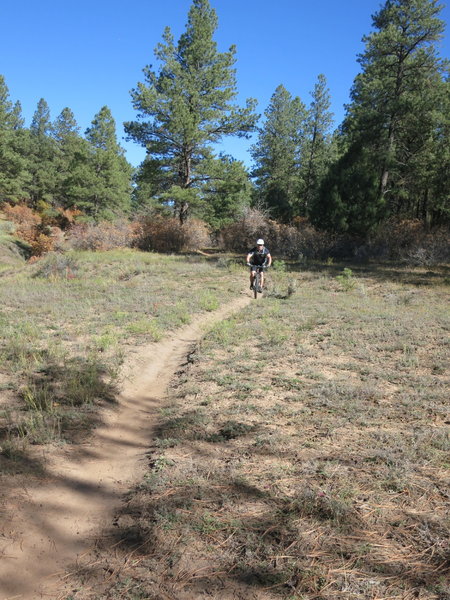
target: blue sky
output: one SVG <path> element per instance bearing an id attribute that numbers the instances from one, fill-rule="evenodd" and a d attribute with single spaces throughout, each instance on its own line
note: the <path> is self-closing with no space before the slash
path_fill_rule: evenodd
<path id="1" fill-rule="evenodd" d="M 146 64 L 155 64 L 153 50 L 161 38 L 165 26 L 170 25 L 176 40 L 184 29 L 191 0 L 136 0 L 129 2 L 114 0 L 22 0 L 2 0 L 2 35 L 0 39 L 0 73 L 4 76 L 13 101 L 20 100 L 28 126 L 41 96 L 49 103 L 52 120 L 67 106 L 71 108 L 83 133 L 103 104 L 109 106 L 116 121 L 119 140 L 123 136 L 122 123 L 135 117 L 128 92 L 143 78 L 142 69 Z M 383 4 L 378 0 L 239 0 L 210 0 L 218 15 L 219 25 L 215 38 L 220 51 L 225 51 L 234 43 L 237 48 L 237 77 L 239 94 L 237 101 L 243 103 L 248 96 L 258 99 L 258 113 L 263 114 L 276 87 L 281 84 L 309 105 L 311 92 L 320 73 L 326 76 L 331 95 L 336 126 L 341 122 L 351 85 L 358 70 L 357 55 L 364 49 L 360 38 L 371 31 L 371 16 Z M 247 150 L 252 142 L 237 139 L 225 141 L 221 149 L 248 164 L 252 162 Z M 130 162 L 138 166 L 146 151 L 134 143 L 121 140 Z M 450 34 L 447 30 L 441 46 L 441 55 L 450 58 Z M 446 5 L 440 17 L 448 24 L 450 20 L 450 8 Z"/>

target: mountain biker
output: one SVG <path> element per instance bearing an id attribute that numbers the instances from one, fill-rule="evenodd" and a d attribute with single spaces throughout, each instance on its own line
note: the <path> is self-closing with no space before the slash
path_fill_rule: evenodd
<path id="1" fill-rule="evenodd" d="M 250 266 L 250 289 L 252 289 L 256 271 L 259 268 L 261 275 L 261 288 L 256 291 L 261 292 L 264 285 L 264 267 L 269 267 L 273 261 L 269 250 L 265 247 L 263 239 L 258 239 L 254 248 L 249 251 L 246 261 L 248 266 Z"/>

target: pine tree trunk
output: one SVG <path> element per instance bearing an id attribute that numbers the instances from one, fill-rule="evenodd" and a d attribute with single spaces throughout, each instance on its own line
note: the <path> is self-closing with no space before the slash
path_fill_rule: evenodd
<path id="1" fill-rule="evenodd" d="M 182 177 L 182 189 L 189 189 L 191 182 L 191 157 L 190 153 L 187 149 L 184 154 L 183 161 L 181 177 Z M 182 226 L 187 220 L 189 211 L 189 204 L 187 201 L 183 201 L 179 207 L 179 218 Z"/>
<path id="2" fill-rule="evenodd" d="M 308 170 L 306 180 L 305 194 L 304 205 L 304 216 L 308 216 L 309 212 L 311 192 L 312 182 L 312 178 L 313 164 L 315 156 L 315 148 L 316 144 L 317 132 L 316 128 L 314 128 L 313 136 L 311 142 L 311 149 L 308 162 Z"/>
<path id="3" fill-rule="evenodd" d="M 389 128 L 387 153 L 388 159 L 385 159 L 380 183 L 380 193 L 381 197 L 385 196 L 387 189 L 389 178 L 389 171 L 388 162 L 392 152 L 394 145 L 394 130 L 392 120 Z"/>
<path id="4" fill-rule="evenodd" d="M 188 216 L 189 208 L 189 204 L 186 202 L 184 202 L 180 205 L 179 210 L 179 217 L 181 225 L 184 225 L 187 220 Z"/>

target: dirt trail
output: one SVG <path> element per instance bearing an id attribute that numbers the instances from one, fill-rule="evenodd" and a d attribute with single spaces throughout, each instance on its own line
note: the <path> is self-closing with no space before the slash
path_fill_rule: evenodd
<path id="1" fill-rule="evenodd" d="M 146 468 L 145 454 L 153 434 L 158 409 L 165 397 L 170 380 L 184 361 L 191 345 L 198 341 L 205 329 L 242 308 L 250 302 L 249 296 L 242 296 L 231 303 L 214 312 L 196 319 L 194 323 L 178 331 L 171 337 L 146 347 L 126 366 L 125 379 L 118 406 L 105 412 L 102 425 L 98 427 L 88 445 L 70 448 L 64 452 L 53 453 L 47 458 L 45 478 L 38 487 L 22 488 L 10 494 L 7 506 L 1 507 L 0 520 L 0 600 L 30 600 L 58 598 L 66 566 L 76 561 L 78 556 L 87 551 L 103 528 L 111 523 L 114 512 L 120 505 L 124 493 L 143 476 Z"/>

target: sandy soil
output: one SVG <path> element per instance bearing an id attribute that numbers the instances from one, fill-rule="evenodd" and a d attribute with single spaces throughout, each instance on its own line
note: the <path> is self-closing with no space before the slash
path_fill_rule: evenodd
<path id="1" fill-rule="evenodd" d="M 143 348 L 125 365 L 123 389 L 118 399 L 119 405 L 104 412 L 102 422 L 87 445 L 69 447 L 46 455 L 45 474 L 39 485 L 32 481 L 10 492 L 6 504 L 0 507 L 0 600 L 24 600 L 55 599 L 60 597 L 67 566 L 88 551 L 103 528 L 111 524 L 115 510 L 119 507 L 125 492 L 143 476 L 147 466 L 146 453 L 169 382 L 185 360 L 190 348 L 214 322 L 224 319 L 250 302 L 250 296 L 244 295 L 215 312 L 196 319 L 192 324 L 177 332 L 171 337 Z"/>

